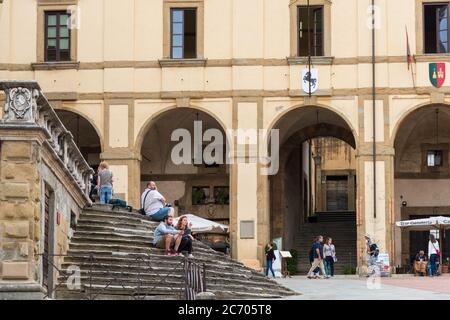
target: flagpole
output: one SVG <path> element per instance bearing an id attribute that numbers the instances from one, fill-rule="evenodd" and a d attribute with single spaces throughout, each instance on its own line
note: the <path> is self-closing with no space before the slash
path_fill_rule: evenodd
<path id="1" fill-rule="evenodd" d="M 311 69 L 311 35 L 310 16 L 310 0 L 308 0 L 307 3 L 307 16 L 308 24 L 307 22 L 308 32 L 308 65 L 309 79 L 308 84 L 309 82 L 309 88 L 308 95 L 310 99 L 311 97 L 311 82 L 312 78 Z"/>

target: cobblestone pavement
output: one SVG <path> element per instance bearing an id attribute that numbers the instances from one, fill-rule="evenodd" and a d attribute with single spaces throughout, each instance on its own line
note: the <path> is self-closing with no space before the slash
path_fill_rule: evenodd
<path id="1" fill-rule="evenodd" d="M 337 276 L 331 279 L 324 279 L 310 280 L 303 276 L 295 276 L 295 277 L 284 279 L 277 279 L 277 282 L 302 294 L 301 295 L 286 298 L 296 300 L 313 300 L 317 299 L 324 300 L 396 300 L 450 300 L 450 277 L 436 277 L 434 278 L 409 276 L 405 277 L 377 278 L 381 281 L 369 281 L 365 278 Z"/>

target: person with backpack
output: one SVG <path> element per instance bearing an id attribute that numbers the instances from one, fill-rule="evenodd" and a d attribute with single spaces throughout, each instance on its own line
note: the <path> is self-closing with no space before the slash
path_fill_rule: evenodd
<path id="1" fill-rule="evenodd" d="M 273 244 L 274 243 L 268 243 L 266 249 L 266 272 L 265 274 L 267 278 L 270 270 L 273 276 L 273 278 L 275 278 L 275 274 L 273 268 L 273 263 L 276 259 L 276 257 L 274 253 Z"/>
<path id="2" fill-rule="evenodd" d="M 164 217 L 168 215 L 174 217 L 174 208 L 166 206 L 166 200 L 161 193 L 158 192 L 156 184 L 154 181 L 150 181 L 147 185 L 147 187 L 144 191 L 141 196 L 141 200 L 142 210 L 144 214 L 152 218 L 152 220 L 160 222 L 163 221 Z"/>
<path id="3" fill-rule="evenodd" d="M 308 280 L 309 279 L 316 278 L 318 277 L 314 275 L 314 270 L 319 266 L 320 270 L 325 277 L 325 278 L 329 278 L 325 271 L 323 260 L 324 257 L 323 252 L 323 248 L 321 244 L 323 241 L 323 236 L 319 235 L 320 236 L 317 236 L 314 243 L 313 244 L 311 249 L 313 254 L 313 261 L 310 269 L 307 275 Z"/>
<path id="4" fill-rule="evenodd" d="M 428 252 L 429 261 L 430 263 L 429 272 L 429 276 L 432 277 L 436 275 L 437 269 L 437 264 L 439 260 L 440 255 L 440 251 L 439 244 L 434 235 L 430 233 L 429 237 Z"/>
<path id="5" fill-rule="evenodd" d="M 368 272 L 367 277 L 369 277 L 375 273 L 376 273 L 376 269 L 377 261 L 379 253 L 379 249 L 376 243 L 374 243 L 371 239 L 370 235 L 366 234 L 365 236 L 367 257 L 367 270 Z"/>

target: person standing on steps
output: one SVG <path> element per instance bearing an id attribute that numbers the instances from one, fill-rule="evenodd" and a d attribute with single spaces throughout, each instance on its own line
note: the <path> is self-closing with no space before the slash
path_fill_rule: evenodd
<path id="1" fill-rule="evenodd" d="M 336 257 L 336 252 L 334 244 L 332 242 L 332 238 L 328 237 L 325 242 L 323 249 L 325 258 L 325 262 L 327 266 L 328 274 L 329 276 L 334 277 L 334 265 Z"/>
<path id="2" fill-rule="evenodd" d="M 307 275 L 308 279 L 317 278 L 317 276 L 314 276 L 314 270 L 319 266 L 320 270 L 325 277 L 328 278 L 326 274 L 323 262 L 323 246 L 322 248 L 323 237 L 324 236 L 320 235 L 316 237 L 315 241 L 312 246 L 312 250 L 314 259 L 311 267 Z M 322 278 L 324 277 L 320 277 L 318 278 Z"/>
<path id="3" fill-rule="evenodd" d="M 275 278 L 275 274 L 273 268 L 273 264 L 276 259 L 276 257 L 274 253 L 273 244 L 274 243 L 268 243 L 266 249 L 266 272 L 265 274 L 267 278 L 270 270 L 273 276 L 273 278 Z"/>
<path id="4" fill-rule="evenodd" d="M 166 206 L 166 200 L 160 192 L 158 191 L 156 183 L 154 181 L 150 181 L 147 185 L 147 187 L 144 191 L 141 196 L 141 203 L 146 215 L 152 218 L 152 220 L 159 222 L 163 220 L 166 215 L 174 216 L 174 208 Z"/>
<path id="5" fill-rule="evenodd" d="M 166 215 L 155 230 L 154 233 L 154 237 L 153 242 L 154 246 L 161 249 L 165 249 L 166 256 L 178 256 L 178 254 L 172 247 L 179 248 L 184 230 L 176 230 L 173 226 L 173 216 Z"/>
<path id="6" fill-rule="evenodd" d="M 113 191 L 113 175 L 112 171 L 109 170 L 109 166 L 107 162 L 106 161 L 102 161 L 99 165 L 99 169 L 98 173 L 97 184 L 100 201 L 100 204 L 108 204 L 112 197 Z"/>
<path id="7" fill-rule="evenodd" d="M 192 249 L 194 238 L 191 231 L 190 226 L 192 225 L 190 225 L 186 216 L 180 216 L 175 229 L 183 231 L 181 238 L 181 241 L 177 247 L 176 243 L 175 246 L 174 250 L 179 253 L 186 252 L 188 253 L 188 258 L 194 258 L 193 254 L 192 253 Z"/>

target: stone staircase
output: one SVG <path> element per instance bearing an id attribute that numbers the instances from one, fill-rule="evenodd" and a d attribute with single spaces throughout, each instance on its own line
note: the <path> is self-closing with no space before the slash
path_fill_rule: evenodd
<path id="1" fill-rule="evenodd" d="M 333 218 L 327 216 L 321 220 L 319 216 L 318 221 L 326 221 L 324 222 L 308 223 L 302 224 L 296 238 L 297 250 L 299 255 L 298 266 L 298 273 L 306 275 L 310 267 L 309 260 L 309 253 L 312 243 L 314 237 L 318 235 L 323 235 L 324 239 L 329 236 L 333 239 L 333 243 L 335 244 L 338 261 L 335 265 L 335 275 L 344 274 L 344 269 L 349 266 L 357 267 L 357 260 L 356 255 L 357 251 L 356 246 L 356 224 L 354 219 L 344 219 L 340 216 L 333 221 Z"/>
<path id="2" fill-rule="evenodd" d="M 184 257 L 166 257 L 163 250 L 152 247 L 153 233 L 158 223 L 150 221 L 150 219 L 135 212 L 131 213 L 124 211 L 113 210 L 108 206 L 95 205 L 84 210 L 79 219 L 66 256 L 63 259 L 59 281 L 65 283 L 65 276 L 72 274 L 66 270 L 71 266 L 79 266 L 81 270 L 81 290 L 70 290 L 64 285 L 58 288 L 55 293 L 57 299 L 84 299 L 91 294 L 98 299 L 133 299 L 137 297 L 147 299 L 180 299 L 184 285 Z M 284 287 L 225 255 L 215 251 L 199 241 L 195 241 L 193 253 L 195 262 L 206 267 L 206 285 L 207 291 L 214 293 L 218 299 L 254 299 L 275 298 L 298 294 Z"/>

